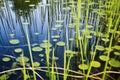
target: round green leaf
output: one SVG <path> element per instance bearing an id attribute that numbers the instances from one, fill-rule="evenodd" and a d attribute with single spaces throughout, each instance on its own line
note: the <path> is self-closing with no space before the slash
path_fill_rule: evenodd
<path id="1" fill-rule="evenodd" d="M 79 69 L 86 70 L 88 69 L 88 65 L 86 64 L 81 64 L 77 67 L 79 67 Z"/>
<path id="2" fill-rule="evenodd" d="M 92 67 L 99 68 L 101 66 L 100 62 L 96 61 L 91 61 Z"/>
<path id="3" fill-rule="evenodd" d="M 113 58 L 109 61 L 110 66 L 115 67 L 120 67 L 120 61 L 117 60 Z"/>
<path id="4" fill-rule="evenodd" d="M 32 50 L 34 52 L 39 52 L 43 50 L 41 47 L 33 47 Z"/>
<path id="5" fill-rule="evenodd" d="M 5 62 L 9 62 L 11 59 L 9 57 L 5 57 L 1 59 L 3 60 L 1 61 Z"/>
<path id="6" fill-rule="evenodd" d="M 98 58 L 100 58 L 100 60 L 104 61 L 108 61 L 109 59 L 110 58 L 105 55 L 102 55 Z"/>
<path id="7" fill-rule="evenodd" d="M 17 39 L 13 39 L 8 42 L 11 44 L 15 44 L 13 45 L 18 44 L 21 42 Z"/>

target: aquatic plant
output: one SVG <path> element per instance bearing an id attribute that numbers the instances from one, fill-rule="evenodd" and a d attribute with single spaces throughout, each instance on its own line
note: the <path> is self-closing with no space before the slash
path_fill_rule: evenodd
<path id="1" fill-rule="evenodd" d="M 0 64 L 1 64 L 0 69 L 0 80 L 8 80 L 14 77 L 20 80 L 24 79 L 25 80 L 83 80 L 119 80 L 120 78 L 120 20 L 120 0 L 80 0 L 42 0 L 44 1 L 38 0 L 0 0 L 0 51 L 1 51 L 0 55 L 1 59 Z"/>

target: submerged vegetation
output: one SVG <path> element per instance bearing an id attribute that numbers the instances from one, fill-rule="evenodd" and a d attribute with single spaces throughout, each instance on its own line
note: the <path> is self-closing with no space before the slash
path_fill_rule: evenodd
<path id="1" fill-rule="evenodd" d="M 120 0 L 0 0 L 0 58 L 0 80 L 14 80 L 12 79 L 19 80 L 120 80 Z"/>

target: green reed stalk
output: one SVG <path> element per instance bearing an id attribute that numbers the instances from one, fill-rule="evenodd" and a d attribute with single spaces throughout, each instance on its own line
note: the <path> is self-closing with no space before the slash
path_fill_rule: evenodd
<path id="1" fill-rule="evenodd" d="M 26 37 L 28 45 L 29 52 L 30 56 L 31 64 L 32 64 L 32 68 L 34 80 L 36 80 L 35 70 L 34 69 L 33 58 L 31 48 L 30 41 L 28 33 L 28 26 L 24 26 L 26 27 Z"/>
<path id="2" fill-rule="evenodd" d="M 104 80 L 105 79 L 106 71 L 108 63 L 108 61 L 106 61 L 104 69 L 104 74 L 103 72 L 102 80 Z M 116 31 L 120 21 L 120 14 L 116 22 L 114 30 Z M 112 34 L 109 45 L 109 49 L 111 49 L 113 41 L 113 38 L 114 34 Z M 110 56 L 110 50 L 108 50 L 107 58 L 108 57 Z"/>
<path id="3" fill-rule="evenodd" d="M 26 69 L 24 59 L 24 55 L 22 51 L 22 60 L 23 68 L 24 80 L 27 80 L 26 73 Z"/>
<path id="4" fill-rule="evenodd" d="M 52 71 L 51 80 L 56 80 L 56 78 L 54 72 L 54 66 L 55 62 L 54 53 L 54 49 L 53 47 L 52 56 Z"/>
<path id="5" fill-rule="evenodd" d="M 68 79 L 67 78 L 66 69 L 66 52 L 64 50 L 64 80 Z"/>

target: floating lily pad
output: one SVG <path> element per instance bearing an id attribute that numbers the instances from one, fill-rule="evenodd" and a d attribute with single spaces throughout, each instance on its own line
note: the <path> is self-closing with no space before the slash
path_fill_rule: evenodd
<path id="1" fill-rule="evenodd" d="M 53 39 L 54 43 L 55 42 L 59 41 L 57 39 Z"/>
<path id="2" fill-rule="evenodd" d="M 23 51 L 22 48 L 18 48 L 14 50 L 14 52 L 19 53 L 21 53 Z"/>
<path id="3" fill-rule="evenodd" d="M 17 39 L 13 39 L 8 42 L 11 44 L 15 44 L 13 45 L 18 44 L 21 42 Z"/>
<path id="4" fill-rule="evenodd" d="M 52 36 L 52 38 L 60 38 L 60 36 L 59 35 L 56 35 Z"/>
<path id="5" fill-rule="evenodd" d="M 55 27 L 58 28 L 63 26 L 64 25 L 58 24 L 56 24 Z"/>
<path id="6" fill-rule="evenodd" d="M 40 47 L 44 48 L 48 48 L 52 47 L 52 44 L 50 43 L 42 43 L 41 42 Z"/>
<path id="7" fill-rule="evenodd" d="M 49 41 L 47 40 L 43 40 L 44 43 L 47 43 Z"/>
<path id="8" fill-rule="evenodd" d="M 65 42 L 60 41 L 56 43 L 58 46 L 65 46 Z"/>
<path id="9" fill-rule="evenodd" d="M 82 33 L 85 35 L 89 35 L 90 34 L 90 30 L 86 29 L 82 30 Z"/>
<path id="10" fill-rule="evenodd" d="M 39 54 L 40 57 L 44 57 L 44 54 Z"/>
<path id="11" fill-rule="evenodd" d="M 109 61 L 110 66 L 115 67 L 120 67 L 120 61 L 117 60 L 113 58 Z"/>
<path id="12" fill-rule="evenodd" d="M 63 20 L 56 20 L 56 23 L 63 23 L 65 21 Z"/>
<path id="13" fill-rule="evenodd" d="M 22 56 L 18 57 L 17 56 L 16 61 L 22 63 Z M 23 59 L 24 57 L 24 61 L 25 63 L 29 61 L 29 58 L 24 56 Z"/>
<path id="14" fill-rule="evenodd" d="M 9 62 L 11 59 L 9 57 L 5 57 L 1 59 L 3 60 L 1 61 L 5 62 Z"/>
<path id="15" fill-rule="evenodd" d="M 107 38 L 102 38 L 102 41 L 107 42 L 110 40 Z"/>
<path id="16" fill-rule="evenodd" d="M 93 37 L 91 35 L 87 35 L 86 38 L 91 39 Z"/>
<path id="17" fill-rule="evenodd" d="M 118 45 L 116 45 L 112 47 L 113 49 L 120 50 L 120 46 Z"/>
<path id="18" fill-rule="evenodd" d="M 118 38 L 118 42 L 120 42 L 120 38 Z"/>
<path id="19" fill-rule="evenodd" d="M 58 60 L 60 58 L 55 56 L 54 55 L 54 60 Z"/>
<path id="20" fill-rule="evenodd" d="M 35 43 L 31 45 L 33 46 L 32 47 L 40 45 L 36 43 Z"/>
<path id="21" fill-rule="evenodd" d="M 104 50 L 104 47 L 99 45 L 97 45 L 96 48 L 97 50 L 102 51 Z"/>
<path id="22" fill-rule="evenodd" d="M 104 61 L 108 61 L 109 59 L 110 58 L 105 55 L 102 55 L 98 58 L 100 58 L 100 60 Z"/>
<path id="23" fill-rule="evenodd" d="M 39 64 L 41 63 L 37 62 L 32 63 L 34 64 L 34 67 L 39 67 L 41 65 Z"/>
<path id="24" fill-rule="evenodd" d="M 93 26 L 92 25 L 88 25 L 88 26 L 85 27 L 89 29 L 93 28 Z"/>
<path id="25" fill-rule="evenodd" d="M 24 25 L 29 25 L 31 23 L 27 22 L 23 22 Z"/>
<path id="26" fill-rule="evenodd" d="M 50 30 L 56 31 L 58 29 L 55 27 Z"/>
<path id="27" fill-rule="evenodd" d="M 45 60 L 43 59 L 39 60 L 42 62 Z"/>
<path id="28" fill-rule="evenodd" d="M 69 38 L 69 41 L 74 41 L 74 38 Z"/>
<path id="29" fill-rule="evenodd" d="M 10 37 L 13 38 L 14 38 L 15 34 L 10 34 Z"/>
<path id="30" fill-rule="evenodd" d="M 43 50 L 41 47 L 33 47 L 32 50 L 34 52 L 39 52 Z"/>
<path id="31" fill-rule="evenodd" d="M 35 35 L 39 35 L 39 33 L 37 32 L 35 32 Z"/>
<path id="32" fill-rule="evenodd" d="M 101 66 L 100 62 L 96 61 L 91 61 L 91 63 L 92 67 L 99 68 Z"/>
<path id="33" fill-rule="evenodd" d="M 115 52 L 113 53 L 117 56 L 120 56 L 120 52 Z"/>
<path id="34" fill-rule="evenodd" d="M 77 67 L 79 67 L 79 69 L 86 70 L 88 69 L 88 65 L 86 64 L 81 64 Z"/>
<path id="35" fill-rule="evenodd" d="M 67 50 L 64 52 L 68 53 L 72 53 L 72 50 Z"/>

